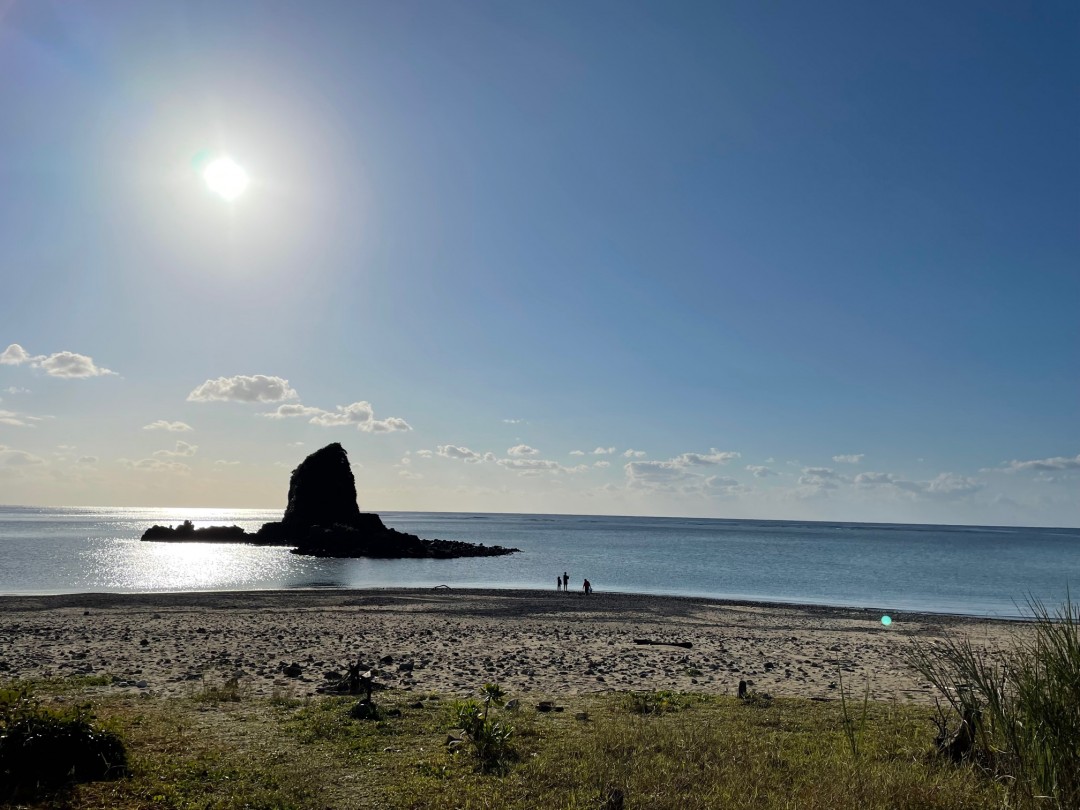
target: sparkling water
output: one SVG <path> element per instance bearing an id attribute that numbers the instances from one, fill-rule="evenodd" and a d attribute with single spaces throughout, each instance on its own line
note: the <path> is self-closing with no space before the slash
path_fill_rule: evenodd
<path id="1" fill-rule="evenodd" d="M 1054 607 L 1064 599 L 1068 585 L 1080 593 L 1080 529 L 941 526 L 589 516 L 382 512 L 386 525 L 425 537 L 518 547 L 523 553 L 502 557 L 426 560 L 317 559 L 291 554 L 288 549 L 228 544 L 140 542 L 139 536 L 151 524 L 239 525 L 253 531 L 264 522 L 280 519 L 280 510 L 0 507 L 0 594 L 437 586 L 554 589 L 556 576 L 568 571 L 574 591 L 588 578 L 596 590 L 868 607 L 882 612 L 909 610 L 992 616 L 1021 616 L 1030 596 Z"/>

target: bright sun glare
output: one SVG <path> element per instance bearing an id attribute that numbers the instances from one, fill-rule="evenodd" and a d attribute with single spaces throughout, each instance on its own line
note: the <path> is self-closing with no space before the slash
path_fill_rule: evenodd
<path id="1" fill-rule="evenodd" d="M 247 172 L 229 156 L 224 156 L 216 159 L 207 164 L 203 170 L 202 175 L 208 189 L 227 201 L 233 201 L 243 193 L 249 184 L 249 178 Z"/>

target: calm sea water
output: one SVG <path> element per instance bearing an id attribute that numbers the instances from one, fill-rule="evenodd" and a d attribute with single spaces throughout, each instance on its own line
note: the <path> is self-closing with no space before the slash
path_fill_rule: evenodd
<path id="1" fill-rule="evenodd" d="M 1056 606 L 1070 587 L 1080 594 L 1080 529 L 938 526 L 585 516 L 438 513 L 381 513 L 386 525 L 426 537 L 515 546 L 524 552 L 506 557 L 451 560 L 335 560 L 306 558 L 282 549 L 239 545 L 144 543 L 137 538 L 152 523 L 174 524 L 188 518 L 198 526 L 236 524 L 250 530 L 280 517 L 280 511 L 241 510 L 0 507 L 0 594 L 435 586 L 554 589 L 556 575 L 567 571 L 576 590 L 587 576 L 597 590 L 685 595 L 998 616 L 1020 616 L 1029 595 Z"/>

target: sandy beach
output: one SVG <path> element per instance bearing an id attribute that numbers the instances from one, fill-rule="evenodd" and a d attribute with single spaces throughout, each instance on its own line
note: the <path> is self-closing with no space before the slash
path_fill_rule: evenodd
<path id="1" fill-rule="evenodd" d="M 880 614 L 864 610 L 623 594 L 441 589 L 428 590 L 278 591 L 0 597 L 0 678 L 45 678 L 106 674 L 114 682 L 94 688 L 167 696 L 184 694 L 234 678 L 253 694 L 309 695 L 357 658 L 374 669 L 384 685 L 414 691 L 466 695 L 485 682 L 498 681 L 510 694 L 555 696 L 610 691 L 667 689 L 733 695 L 741 678 L 771 695 L 837 699 L 839 674 L 847 691 L 861 696 L 869 679 L 871 697 L 878 700 L 929 701 L 933 693 L 903 664 L 903 653 L 914 638 L 926 644 L 947 634 L 967 636 L 979 647 L 995 651 L 1026 630 L 1025 623 L 929 614 L 892 614 L 892 626 L 882 626 Z M 692 643 L 692 647 L 635 644 L 635 639 Z"/>

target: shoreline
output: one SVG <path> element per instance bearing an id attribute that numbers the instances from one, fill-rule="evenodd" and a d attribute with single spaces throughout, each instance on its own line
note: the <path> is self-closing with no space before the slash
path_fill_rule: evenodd
<path id="1" fill-rule="evenodd" d="M 420 595 L 431 593 L 451 593 L 473 596 L 516 595 L 543 598 L 551 592 L 557 598 L 586 598 L 579 590 L 565 593 L 533 588 L 511 587 L 474 588 L 440 585 L 399 587 L 381 586 L 349 588 L 333 587 L 305 587 L 241 590 L 232 589 L 169 591 L 100 591 L 44 593 L 0 593 L 0 616 L 9 603 L 15 604 L 22 600 L 57 601 L 57 605 L 43 606 L 39 609 L 64 606 L 93 606 L 114 599 L 118 601 L 167 600 L 171 598 L 200 600 L 217 597 L 229 599 L 264 595 L 285 598 L 294 595 L 326 594 L 331 599 L 345 595 L 381 594 Z M 724 607 L 754 607 L 787 609 L 808 612 L 816 611 L 887 615 L 895 619 L 900 616 L 1024 625 L 1031 623 L 1032 619 L 1024 615 L 994 616 L 959 612 L 847 605 L 779 600 L 718 597 L 682 594 L 667 594 L 604 590 L 593 592 L 593 597 L 630 598 L 644 600 L 682 600 Z M 59 604 L 69 599 L 71 604 Z"/>
<path id="2" fill-rule="evenodd" d="M 498 682 L 512 695 L 562 696 L 600 692 L 658 690 L 734 695 L 740 680 L 775 696 L 838 700 L 840 678 L 855 694 L 869 682 L 873 699 L 932 703 L 934 693 L 907 668 L 903 656 L 913 641 L 928 644 L 954 633 L 968 636 L 976 647 L 991 652 L 1004 648 L 1027 626 L 1023 622 L 952 615 L 896 612 L 891 627 L 882 626 L 878 610 L 632 594 L 450 588 L 386 589 L 65 594 L 49 596 L 0 596 L 0 679 L 110 675 L 112 683 L 88 688 L 106 693 L 125 692 L 180 697 L 233 679 L 254 695 L 308 695 L 359 658 L 387 686 L 412 691 L 466 696 L 486 682 Z M 693 644 L 691 648 L 635 644 L 641 638 Z"/>

